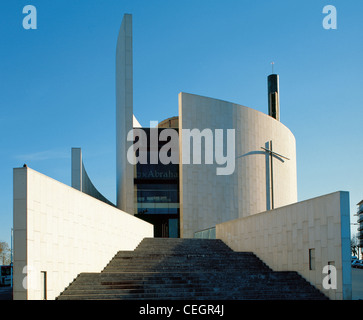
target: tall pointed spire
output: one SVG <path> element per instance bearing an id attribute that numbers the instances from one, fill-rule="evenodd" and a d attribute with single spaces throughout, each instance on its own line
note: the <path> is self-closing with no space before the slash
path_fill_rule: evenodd
<path id="1" fill-rule="evenodd" d="M 128 134 L 133 128 L 133 70 L 132 37 L 132 14 L 125 14 L 123 18 L 118 37 L 116 52 L 116 172 L 117 208 L 134 215 L 133 165 L 127 161 L 127 151 L 132 144 L 132 142 L 126 140 Z"/>

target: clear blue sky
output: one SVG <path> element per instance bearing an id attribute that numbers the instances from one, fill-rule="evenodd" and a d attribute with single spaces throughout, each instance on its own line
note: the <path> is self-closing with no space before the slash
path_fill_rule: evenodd
<path id="1" fill-rule="evenodd" d="M 0 37 L 1 48 L 0 53 L 0 240 L 10 242 L 13 204 L 12 195 L 12 169 L 27 163 L 30 167 L 66 184 L 71 184 L 71 147 L 81 147 L 89 175 L 100 191 L 111 200 L 115 201 L 115 52 L 118 32 L 124 12 L 133 14 L 134 74 L 134 113 L 142 125 L 147 126 L 150 120 L 161 120 L 178 114 L 178 93 L 184 91 L 229 101 L 267 112 L 266 76 L 271 72 L 271 61 L 275 61 L 275 72 L 280 75 L 281 120 L 295 135 L 297 144 L 298 198 L 302 200 L 341 190 L 350 192 L 351 214 L 355 214 L 357 202 L 363 199 L 362 159 L 363 83 L 363 24 L 360 0 L 343 1 L 215 0 L 172 1 L 136 0 L 131 1 L 113 0 L 100 1 L 90 0 L 67 1 L 53 0 L 9 0 L 1 2 Z M 38 30 L 26 30 L 22 27 L 23 7 L 30 4 L 37 8 Z M 337 30 L 325 30 L 322 25 L 323 17 L 322 8 L 329 3 L 337 8 Z"/>

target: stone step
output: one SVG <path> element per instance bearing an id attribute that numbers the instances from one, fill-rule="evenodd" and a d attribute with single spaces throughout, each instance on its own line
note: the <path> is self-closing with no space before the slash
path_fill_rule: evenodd
<path id="1" fill-rule="evenodd" d="M 212 250 L 222 250 L 231 251 L 233 250 L 220 240 L 191 239 L 181 239 L 171 238 L 167 239 L 157 238 L 146 238 L 139 244 L 135 250 L 135 252 L 145 250 L 150 251 L 164 250 L 195 251 L 199 251 L 203 252 L 205 249 Z"/>
<path id="2" fill-rule="evenodd" d="M 121 264 L 138 264 L 147 263 L 170 264 L 168 265 L 175 264 L 202 264 L 204 265 L 208 263 L 222 264 L 227 264 L 232 262 L 237 264 L 242 263 L 246 264 L 249 263 L 254 263 L 252 264 L 258 263 L 262 265 L 266 265 L 261 261 L 256 260 L 258 259 L 233 258 L 229 259 L 226 257 L 223 259 L 216 259 L 212 257 L 210 258 L 206 257 L 196 258 L 198 259 L 172 257 L 168 258 L 166 257 L 157 259 L 155 258 L 149 259 L 145 258 L 139 259 L 129 258 L 125 259 L 121 258 L 117 258 L 113 259 L 110 263 Z"/>
<path id="3" fill-rule="evenodd" d="M 196 265 L 194 266 L 200 265 L 204 266 L 209 265 L 219 265 L 224 266 L 229 264 L 238 265 L 250 265 L 267 266 L 263 262 L 256 260 L 252 259 L 248 260 L 232 259 L 214 260 L 216 259 L 195 259 L 197 260 L 191 259 L 166 259 L 168 258 L 157 260 L 158 259 L 142 260 L 127 259 L 125 260 L 117 258 L 111 261 L 108 265 L 115 265 L 119 266 L 126 265 L 144 265 L 148 264 L 153 265 Z"/>
<path id="4" fill-rule="evenodd" d="M 277 292 L 276 290 L 256 292 L 252 291 L 240 292 L 223 291 L 215 292 L 207 292 L 203 291 L 179 292 L 151 293 L 140 293 L 130 294 L 126 293 L 122 294 L 110 293 L 104 293 L 86 294 L 82 293 L 71 295 L 61 295 L 57 300 L 173 300 L 171 299 L 180 300 L 256 300 L 256 296 L 258 300 L 317 300 L 321 299 L 321 295 L 308 292 Z"/>
<path id="5" fill-rule="evenodd" d="M 317 293 L 309 286 L 301 286 L 294 284 L 283 284 L 276 290 L 276 284 L 262 284 L 258 285 L 254 284 L 246 284 L 242 286 L 236 286 L 231 289 L 228 285 L 215 287 L 207 285 L 196 285 L 172 284 L 161 286 L 143 285 L 113 286 L 77 286 L 65 291 L 64 295 L 96 294 L 138 294 L 142 293 L 147 294 L 166 294 L 170 292 L 212 292 L 227 292 L 235 294 L 238 293 L 243 294 L 248 291 L 251 294 L 258 294 L 261 292 L 276 292 L 284 293 L 289 292 L 293 294 L 300 293 L 298 294 L 307 293 Z"/>
<path id="6" fill-rule="evenodd" d="M 288 279 L 290 278 L 295 280 L 297 276 L 298 276 L 296 272 L 280 272 L 260 271 L 259 273 L 251 272 L 236 273 L 230 272 L 219 272 L 221 273 L 209 272 L 207 271 L 202 274 L 194 271 L 181 273 L 182 272 L 143 272 L 139 273 L 135 272 L 117 273 L 101 273 L 100 276 L 103 279 L 108 279 L 119 276 L 124 277 L 135 277 L 140 276 L 146 278 L 153 278 L 158 277 L 165 278 L 193 278 L 197 277 L 199 278 L 203 277 L 208 278 L 230 278 L 232 277 L 236 279 L 256 278 L 265 279 Z"/>
<path id="7" fill-rule="evenodd" d="M 113 295 L 133 297 L 136 299 L 142 297 L 159 297 L 159 298 L 167 296 L 191 296 L 196 293 L 201 293 L 205 296 L 208 294 L 216 296 L 221 296 L 223 295 L 228 297 L 241 296 L 245 297 L 250 296 L 267 295 L 274 294 L 275 296 L 280 295 L 292 294 L 302 296 L 314 295 L 314 292 L 308 290 L 300 291 L 289 289 L 276 290 L 275 288 L 267 288 L 263 290 L 255 290 L 247 287 L 242 290 L 230 290 L 226 289 L 222 290 L 217 290 L 202 288 L 190 288 L 187 290 L 184 288 L 169 288 L 162 291 L 160 290 L 145 290 L 141 288 L 137 289 L 131 289 L 95 290 L 73 290 L 69 293 L 65 292 L 63 296 L 91 296 L 89 295 L 98 296 Z"/>
<path id="8" fill-rule="evenodd" d="M 309 292 L 313 293 L 317 290 L 311 286 L 303 279 L 298 281 L 291 275 L 290 279 L 284 278 L 280 274 L 276 274 L 275 277 L 268 276 L 263 278 L 251 275 L 251 279 L 242 278 L 242 281 L 236 282 L 236 278 L 231 281 L 224 281 L 220 283 L 213 280 L 201 282 L 200 279 L 191 278 L 187 279 L 177 278 L 164 280 L 163 278 L 155 279 L 122 280 L 118 279 L 100 279 L 96 282 L 94 278 L 89 281 L 79 281 L 72 284 L 64 294 L 78 294 L 82 291 L 89 293 L 89 291 L 99 290 L 100 292 L 111 291 L 108 293 L 115 293 L 115 290 L 122 290 L 117 292 L 130 293 L 160 293 L 167 292 L 171 290 L 184 291 L 198 291 L 203 290 L 207 292 L 216 291 L 227 291 L 235 293 L 247 290 L 257 295 L 259 291 L 276 291 L 277 286 L 281 292 L 290 291 L 293 295 L 297 292 Z"/>
<path id="9" fill-rule="evenodd" d="M 232 281 L 259 279 L 267 281 L 276 281 L 291 280 L 295 281 L 299 279 L 306 281 L 295 272 L 279 272 L 261 271 L 257 273 L 252 271 L 252 272 L 235 273 L 227 272 L 222 272 L 218 273 L 212 272 L 205 272 L 201 275 L 200 272 L 186 272 L 182 273 L 178 272 L 118 272 L 110 273 L 106 272 L 98 273 L 82 273 L 75 279 L 79 282 L 86 281 L 104 281 L 106 282 L 124 280 L 143 280 L 145 281 L 162 279 L 167 280 L 181 280 L 208 279 L 211 281 L 222 280 L 227 282 L 229 278 Z"/>
<path id="10" fill-rule="evenodd" d="M 196 300 L 251 299 L 326 299 L 325 296 L 295 272 L 274 272 L 267 265 L 251 252 L 234 252 L 220 240 L 188 239 L 175 239 L 147 238 L 142 241 L 134 251 L 119 251 L 100 273 L 81 273 L 64 291 L 57 299 L 62 300 L 73 300 L 92 299 L 101 300 L 158 299 L 177 300 L 190 299 Z"/>
<path id="11" fill-rule="evenodd" d="M 239 252 L 233 252 L 229 253 L 224 251 L 217 252 L 217 251 L 202 252 L 180 251 L 167 252 L 163 251 L 153 251 L 138 251 L 132 252 L 122 251 L 117 253 L 114 258 L 147 257 L 151 259 L 161 257 L 178 257 L 182 258 L 186 257 L 191 258 L 200 258 L 207 257 L 211 258 L 215 257 L 216 258 L 220 257 L 221 258 L 226 257 L 243 259 L 243 258 L 247 259 L 252 257 L 253 258 L 258 258 L 254 254 Z"/>
<path id="12" fill-rule="evenodd" d="M 84 279 L 78 278 L 76 282 L 72 283 L 72 287 L 79 284 L 84 286 L 89 285 L 99 285 L 118 286 L 125 285 L 123 286 L 132 285 L 157 285 L 159 286 L 171 284 L 180 284 L 197 285 L 201 284 L 211 286 L 228 286 L 233 285 L 236 287 L 247 284 L 251 284 L 255 285 L 260 283 L 264 285 L 274 284 L 278 283 L 282 285 L 293 285 L 297 284 L 300 285 L 304 284 L 305 279 L 291 278 L 263 277 L 250 276 L 252 277 L 243 277 L 239 278 L 235 277 L 231 279 L 227 277 L 217 277 L 209 278 L 205 277 L 204 279 L 200 277 L 160 277 L 148 278 L 144 277 L 120 278 L 121 277 L 113 278 L 100 278 Z"/>
<path id="13" fill-rule="evenodd" d="M 304 282 L 288 281 L 272 281 L 256 280 L 251 281 L 230 282 L 222 283 L 209 282 L 197 281 L 185 281 L 181 280 L 173 281 L 160 282 L 156 281 L 141 281 L 125 282 L 121 281 L 105 282 L 92 283 L 86 282 L 75 283 L 70 286 L 70 288 L 94 288 L 94 287 L 107 289 L 108 288 L 128 289 L 143 286 L 144 288 L 161 289 L 166 288 L 171 286 L 187 288 L 200 287 L 217 288 L 229 288 L 232 290 L 240 288 L 249 287 L 257 288 L 263 286 L 267 287 L 272 286 L 278 284 L 282 287 L 289 288 L 294 288 L 299 287 L 304 288 L 312 288 L 307 284 L 302 283 Z M 230 288 L 232 283 L 234 287 Z"/>

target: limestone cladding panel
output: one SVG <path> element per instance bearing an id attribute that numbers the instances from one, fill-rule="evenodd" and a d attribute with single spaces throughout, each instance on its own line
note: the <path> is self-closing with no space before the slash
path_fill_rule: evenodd
<path id="1" fill-rule="evenodd" d="M 133 127 L 133 73 L 132 50 L 132 15 L 126 14 L 123 18 L 118 37 L 116 52 L 116 162 L 116 176 L 117 198 L 117 207 L 122 210 L 132 214 L 134 213 L 133 166 L 127 161 L 127 151 L 133 142 L 127 141 L 127 135 Z"/>
<path id="2" fill-rule="evenodd" d="M 280 122 L 267 115 L 255 110 L 229 102 L 186 93 L 179 93 L 179 114 L 180 146 L 182 146 L 183 138 L 183 129 L 197 129 L 202 130 L 208 128 L 215 132 L 215 129 L 224 129 L 224 137 L 226 137 L 226 129 L 235 129 L 235 169 L 232 175 L 216 175 L 216 163 L 208 165 L 202 164 L 180 164 L 181 231 L 182 237 L 194 237 L 194 232 L 215 226 L 218 223 L 258 213 L 270 208 L 271 204 L 270 187 L 270 165 L 269 158 L 261 147 L 266 147 L 269 141 L 273 140 L 273 150 L 289 158 L 290 160 L 274 158 L 273 163 L 274 197 L 274 208 L 297 202 L 296 158 L 295 138 L 289 129 Z M 182 160 L 183 150 L 179 153 Z M 191 151 L 191 162 L 193 153 Z"/>
<path id="3" fill-rule="evenodd" d="M 48 299 L 54 299 L 80 272 L 100 272 L 119 250 L 133 250 L 143 238 L 153 236 L 153 229 L 152 225 L 101 201 L 28 168 L 19 168 L 14 170 L 14 299 L 41 299 L 40 272 L 47 271 L 47 293 Z"/>
<path id="4" fill-rule="evenodd" d="M 352 298 L 352 289 L 350 251 L 350 227 L 349 192 L 336 192 L 334 193 L 311 199 L 257 214 L 222 223 L 216 226 L 216 237 L 221 239 L 236 251 L 249 251 L 253 252 L 275 271 L 296 271 L 332 299 L 337 300 Z M 336 268 L 336 288 L 324 288 L 323 280 L 328 274 L 322 269 L 330 263 Z M 314 268 L 310 269 L 309 260 L 309 253 L 311 249 L 315 249 L 315 259 Z"/>

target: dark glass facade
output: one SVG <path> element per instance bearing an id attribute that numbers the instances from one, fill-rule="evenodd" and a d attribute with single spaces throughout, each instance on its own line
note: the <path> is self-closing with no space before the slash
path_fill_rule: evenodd
<path id="1" fill-rule="evenodd" d="M 138 163 L 135 169 L 134 182 L 135 216 L 151 223 L 154 225 L 154 237 L 171 237 L 176 238 L 180 236 L 179 183 L 179 164 L 164 164 L 159 161 L 157 164 L 150 164 L 150 128 L 142 128 L 146 134 L 148 139 L 147 152 L 147 164 Z M 158 150 L 170 141 L 170 137 L 167 141 L 158 141 Z M 151 129 L 158 130 L 158 135 L 163 129 Z M 140 153 L 136 151 L 136 157 Z M 179 130 L 167 128 L 169 130 Z"/>

